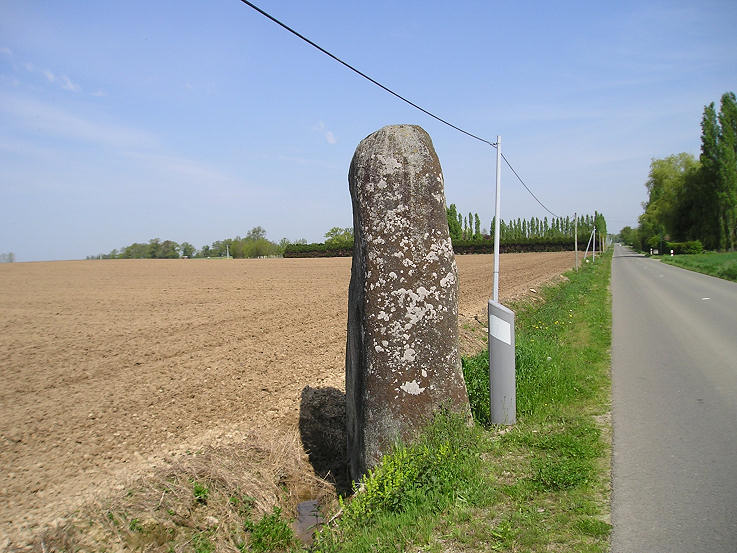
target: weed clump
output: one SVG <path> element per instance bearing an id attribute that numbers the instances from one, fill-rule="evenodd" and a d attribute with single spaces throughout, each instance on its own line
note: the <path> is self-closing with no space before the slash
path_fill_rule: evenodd
<path id="1" fill-rule="evenodd" d="M 372 540 L 372 529 L 384 526 L 394 516 L 400 520 L 406 515 L 421 513 L 429 514 L 439 512 L 457 501 L 465 501 L 478 492 L 481 480 L 480 444 L 484 441 L 480 428 L 467 425 L 465 417 L 441 410 L 415 443 L 407 444 L 397 443 L 390 454 L 385 455 L 381 463 L 367 473 L 360 486 L 354 485 L 355 496 L 350 500 L 341 500 L 342 513 L 339 526 L 335 529 L 326 529 L 318 537 L 315 550 L 321 552 L 333 551 L 345 539 Z"/>
<path id="2" fill-rule="evenodd" d="M 271 514 L 266 514 L 256 523 L 247 521 L 245 525 L 245 530 L 251 534 L 250 543 L 250 549 L 241 549 L 245 551 L 249 550 L 258 553 L 270 551 L 276 551 L 287 550 L 295 546 L 297 542 L 293 531 L 288 521 L 282 518 L 282 510 L 275 506 Z"/>

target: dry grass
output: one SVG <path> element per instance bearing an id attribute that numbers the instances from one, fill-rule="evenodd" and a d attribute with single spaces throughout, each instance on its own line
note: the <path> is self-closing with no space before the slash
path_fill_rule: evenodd
<path id="1" fill-rule="evenodd" d="M 40 534 L 24 550 L 44 552 L 61 551 L 134 551 L 220 552 L 249 550 L 249 533 L 246 527 L 248 521 L 255 522 L 278 506 L 288 516 L 296 512 L 297 502 L 316 498 L 323 507 L 334 507 L 335 491 L 331 484 L 315 475 L 301 446 L 298 430 L 285 433 L 242 435 L 242 440 L 192 453 L 173 459 L 149 473 L 135 478 L 117 495 L 92 502 Z"/>

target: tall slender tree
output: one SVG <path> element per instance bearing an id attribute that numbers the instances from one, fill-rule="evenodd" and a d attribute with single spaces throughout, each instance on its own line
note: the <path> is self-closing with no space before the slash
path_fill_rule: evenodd
<path id="1" fill-rule="evenodd" d="M 717 194 L 719 174 L 719 150 L 718 146 L 719 130 L 718 121 L 713 101 L 705 107 L 702 122 L 702 140 L 700 160 L 701 166 L 699 178 L 696 183 L 699 189 L 694 197 L 698 199 L 695 209 L 699 230 L 697 234 L 701 236 L 705 246 L 709 248 L 720 248 L 722 244 L 720 239 L 718 201 Z"/>
<path id="2" fill-rule="evenodd" d="M 718 162 L 717 166 L 718 178 L 718 184 L 717 197 L 719 201 L 719 207 L 721 223 L 720 236 L 724 237 L 722 247 L 735 251 L 735 228 L 737 224 L 737 102 L 733 92 L 722 95 L 720 106 L 719 119 Z"/>
<path id="3" fill-rule="evenodd" d="M 449 208 L 446 209 L 449 232 L 451 240 L 460 240 L 462 237 L 462 229 L 459 223 L 457 209 L 455 204 L 451 204 Z"/>

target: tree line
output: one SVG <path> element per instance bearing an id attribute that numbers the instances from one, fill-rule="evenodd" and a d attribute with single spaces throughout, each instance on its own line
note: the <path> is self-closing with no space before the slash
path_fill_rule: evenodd
<path id="1" fill-rule="evenodd" d="M 286 237 L 276 243 L 266 239 L 266 230 L 257 225 L 243 237 L 230 238 L 216 241 L 199 249 L 188 242 L 178 242 L 154 238 L 145 243 L 134 243 L 108 253 L 90 256 L 86 259 L 159 259 L 227 257 L 240 258 L 252 258 L 284 255 L 288 248 L 294 253 L 313 253 L 317 255 L 351 255 L 354 240 L 353 227 L 333 227 L 324 234 L 325 242 L 320 244 L 308 244 L 304 238 L 291 243 Z M 500 239 L 507 244 L 534 244 L 563 245 L 573 241 L 575 221 L 571 218 L 534 218 L 500 221 Z M 478 214 L 469 213 L 466 219 L 458 213 L 454 203 L 447 210 L 450 235 L 454 245 L 473 251 L 493 239 L 494 220 L 491 221 L 492 234 L 482 227 Z M 578 217 L 578 233 L 583 241 L 595 225 L 602 235 L 606 236 L 606 223 L 603 215 L 596 213 Z M 534 250 L 527 247 L 519 251 Z"/>
<path id="2" fill-rule="evenodd" d="M 506 221 L 500 219 L 500 240 L 507 242 L 518 240 L 553 239 L 573 239 L 576 231 L 576 220 L 571 216 L 540 219 L 536 217 L 525 219 L 519 218 Z M 481 223 L 478 213 L 468 213 L 467 217 L 459 213 L 455 204 L 451 204 L 446 210 L 450 236 L 453 242 L 466 241 L 486 241 L 494 239 L 495 217 L 490 222 L 490 231 L 485 228 L 481 229 Z M 598 235 L 607 236 L 606 220 L 602 214 L 595 211 L 593 215 L 584 215 L 578 216 L 577 236 L 586 238 L 596 225 Z"/>
<path id="3" fill-rule="evenodd" d="M 115 249 L 108 253 L 89 256 L 86 259 L 162 259 L 193 258 L 228 257 L 239 258 L 253 258 L 283 255 L 285 248 L 291 242 L 285 238 L 276 243 L 266 239 L 266 230 L 258 226 L 250 230 L 245 237 L 238 236 L 216 241 L 199 249 L 188 242 L 178 243 L 174 241 L 155 238 L 146 243 L 134 243 L 119 249 Z M 307 243 L 303 239 L 297 243 Z"/>
<path id="4" fill-rule="evenodd" d="M 623 241 L 643 251 L 652 248 L 661 248 L 667 242 L 700 242 L 705 249 L 734 251 L 737 238 L 737 103 L 734 92 L 728 92 L 722 95 L 718 114 L 714 102 L 705 106 L 701 123 L 701 151 L 698 159 L 686 152 L 651 161 L 648 179 L 645 184 L 649 196 L 642 205 L 644 212 L 639 218 L 637 228 L 625 227 L 619 232 Z"/>
<path id="5" fill-rule="evenodd" d="M 534 217 L 529 219 L 520 219 L 500 222 L 500 252 L 562 251 L 573 249 L 576 229 L 576 219 L 569 217 L 560 217 L 539 219 Z M 467 217 L 459 214 L 455 203 L 446 209 L 449 232 L 455 254 L 478 253 L 490 253 L 493 249 L 493 240 L 494 218 L 491 222 L 492 234 L 485 228 L 481 228 L 481 220 L 477 213 L 469 213 Z M 309 244 L 305 242 L 288 245 L 284 252 L 284 257 L 349 257 L 353 254 L 354 237 L 352 228 L 333 227 L 325 235 L 325 242 Z M 606 221 L 603 215 L 595 211 L 593 215 L 583 215 L 578 218 L 578 233 L 582 249 L 595 225 L 600 237 L 607 237 Z M 605 238 L 602 238 L 596 249 L 603 248 Z"/>

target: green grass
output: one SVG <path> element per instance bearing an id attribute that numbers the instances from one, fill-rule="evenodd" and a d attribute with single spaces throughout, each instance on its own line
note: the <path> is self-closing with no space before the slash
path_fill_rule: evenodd
<path id="1" fill-rule="evenodd" d="M 668 256 L 663 256 L 662 261 L 694 271 L 737 282 L 737 252 L 727 252 L 725 253 L 708 253 L 692 255 Z"/>
<path id="2" fill-rule="evenodd" d="M 259 553 L 273 551 L 288 551 L 296 548 L 297 542 L 289 522 L 282 517 L 281 508 L 274 507 L 273 512 L 262 517 L 260 521 L 254 524 L 247 520 L 245 524 L 246 531 L 251 533 L 250 548 L 244 545 L 241 549 L 243 551 L 253 551 Z"/>
<path id="3" fill-rule="evenodd" d="M 462 361 L 476 425 L 470 427 L 450 414 L 439 414 L 415 444 L 397 446 L 366 478 L 352 500 L 344 502 L 339 523 L 321 531 L 313 552 L 468 551 L 608 551 L 609 530 L 609 394 L 610 300 L 608 288 L 611 255 L 605 255 L 601 262 L 568 275 L 570 281 L 543 291 L 544 303 L 516 304 L 516 324 L 518 424 L 510 428 L 489 425 L 488 353 Z"/>

